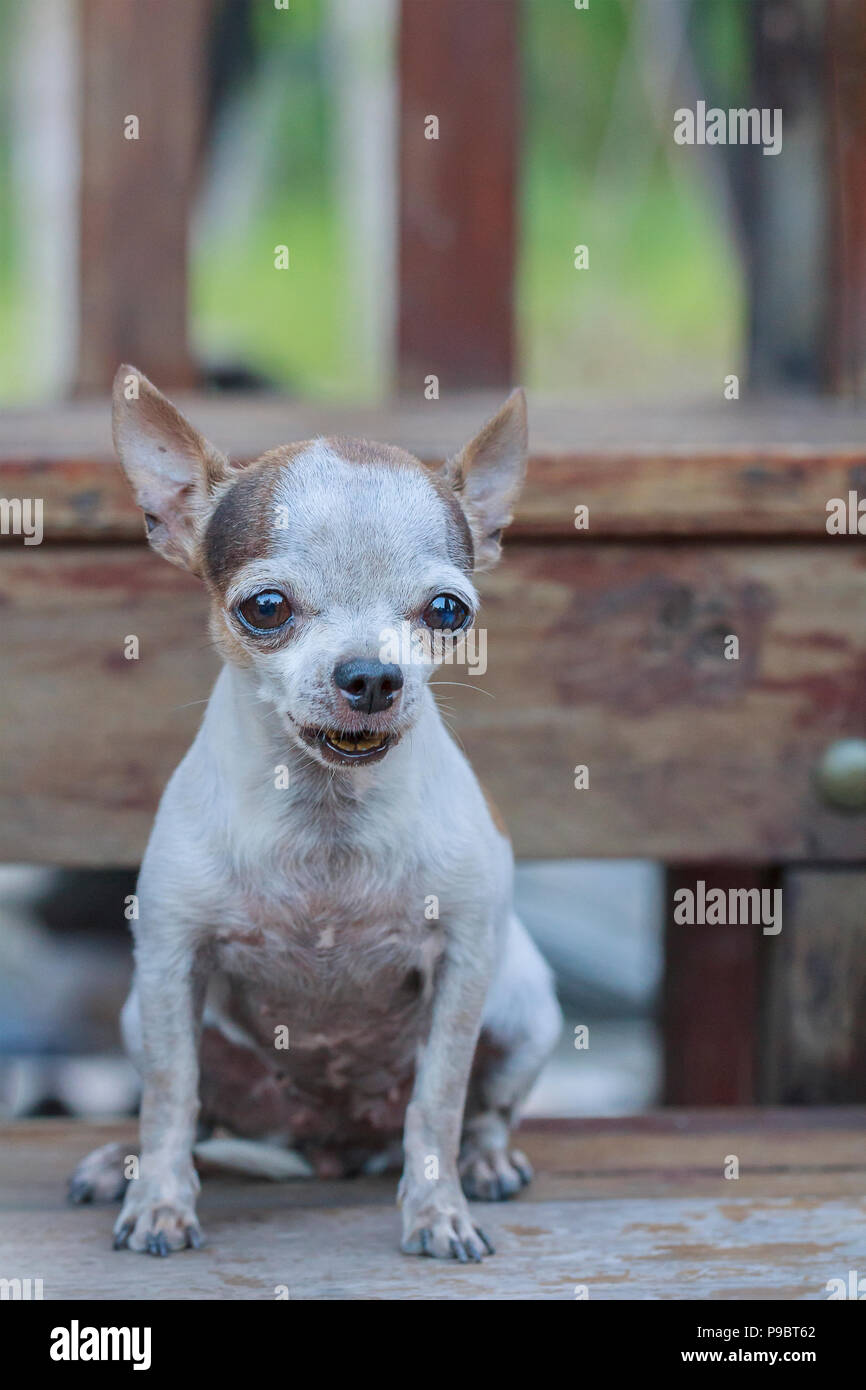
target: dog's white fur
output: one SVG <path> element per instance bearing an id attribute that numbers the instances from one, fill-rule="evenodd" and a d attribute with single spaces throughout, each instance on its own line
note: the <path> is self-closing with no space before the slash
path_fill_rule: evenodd
<path id="1" fill-rule="evenodd" d="M 303 1153 L 322 1172 L 382 1163 L 403 1124 L 402 1247 L 406 1252 L 479 1259 L 492 1248 L 475 1226 L 464 1197 L 511 1197 L 529 1177 L 525 1158 L 508 1150 L 508 1128 L 559 1032 L 560 1017 L 547 968 L 512 909 L 512 856 L 468 763 L 444 727 L 428 684 L 431 667 L 411 663 L 395 708 L 364 717 L 363 726 L 392 732 L 395 741 L 381 762 L 350 768 L 331 768 L 300 734 L 301 727 L 363 727 L 343 706 L 332 677 L 335 662 L 379 653 L 382 630 L 412 620 L 433 593 L 455 593 L 474 612 L 479 601 L 459 541 L 471 532 L 477 567 L 494 562 L 526 462 L 525 404 L 520 392 L 438 478 L 400 451 L 342 441 L 314 441 L 257 460 L 248 531 L 230 493 L 248 471 L 234 469 L 132 368 L 120 368 L 115 391 L 115 434 L 122 462 L 149 520 L 151 544 L 202 575 L 212 595 L 212 631 L 227 658 L 195 741 L 165 790 L 140 872 L 135 984 L 123 1017 L 125 1040 L 143 1078 L 141 1176 L 128 1184 L 115 1243 L 158 1254 L 199 1243 L 194 1162 L 200 1083 L 209 1095 L 207 1120 Z M 241 630 L 235 605 L 264 586 L 290 594 L 299 616 L 288 638 L 264 643 Z M 235 1108 L 220 1096 L 221 1074 L 199 1075 L 202 1029 L 268 1097 L 260 1128 L 255 1125 L 255 1102 Z M 114 1153 L 77 1176 L 77 1195 L 98 1195 L 118 1157 Z M 225 521 L 227 538 L 217 576 L 207 542 Z M 289 1029 L 288 1051 L 274 1046 L 281 1029 Z M 272 510 L 289 524 L 262 523 Z"/>

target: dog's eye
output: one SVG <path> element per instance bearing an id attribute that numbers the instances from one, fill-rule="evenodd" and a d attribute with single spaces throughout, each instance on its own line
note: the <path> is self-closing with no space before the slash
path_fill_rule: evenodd
<path id="1" fill-rule="evenodd" d="M 254 631 L 271 631 L 283 627 L 292 616 L 292 610 L 285 596 L 278 591 L 265 590 L 244 601 L 238 606 L 237 613 L 244 625 Z"/>
<path id="2" fill-rule="evenodd" d="M 421 615 L 423 622 L 432 629 L 456 632 L 465 627 L 470 617 L 470 610 L 461 600 L 451 594 L 440 594 L 431 600 Z"/>

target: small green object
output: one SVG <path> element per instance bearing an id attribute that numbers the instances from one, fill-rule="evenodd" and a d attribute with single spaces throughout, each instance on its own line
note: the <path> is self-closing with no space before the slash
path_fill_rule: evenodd
<path id="1" fill-rule="evenodd" d="M 866 738 L 842 738 L 829 745 L 822 757 L 816 771 L 816 782 L 822 799 L 828 806 L 850 812 L 866 811 Z"/>

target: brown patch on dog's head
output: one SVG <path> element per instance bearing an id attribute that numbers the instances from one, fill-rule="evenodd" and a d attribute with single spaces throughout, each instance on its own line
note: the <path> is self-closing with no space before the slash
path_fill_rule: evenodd
<path id="1" fill-rule="evenodd" d="M 224 593 L 233 576 L 247 561 L 268 555 L 272 550 L 277 522 L 277 514 L 274 497 L 281 467 L 306 446 L 302 444 L 270 451 L 238 472 L 236 479 L 222 494 L 207 522 L 201 549 L 204 574 L 219 593 Z"/>

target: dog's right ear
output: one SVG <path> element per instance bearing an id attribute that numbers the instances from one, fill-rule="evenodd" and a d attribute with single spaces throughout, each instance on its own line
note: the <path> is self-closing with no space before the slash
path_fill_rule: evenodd
<path id="1" fill-rule="evenodd" d="M 197 573 L 197 550 L 201 529 L 210 510 L 217 487 L 231 476 L 231 465 L 136 368 L 122 364 L 114 377 L 112 427 L 115 448 L 138 504 L 143 511 L 149 543 L 170 562 Z"/>

